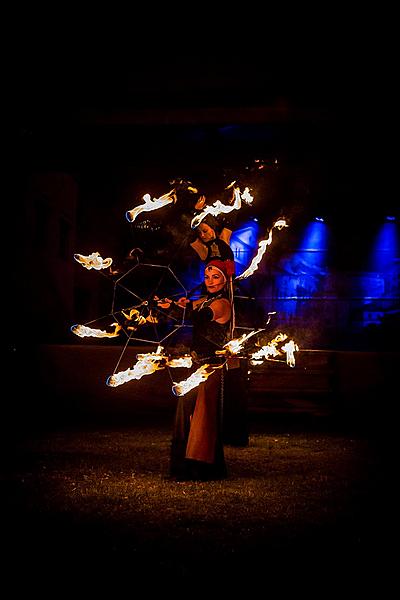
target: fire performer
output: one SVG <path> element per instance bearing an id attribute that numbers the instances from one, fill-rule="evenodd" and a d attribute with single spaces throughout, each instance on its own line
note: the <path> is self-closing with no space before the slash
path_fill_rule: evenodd
<path id="1" fill-rule="evenodd" d="M 195 366 L 209 365 L 211 369 L 215 369 L 197 389 L 197 393 L 179 397 L 176 412 L 171 448 L 170 475 L 178 480 L 201 480 L 224 479 L 227 474 L 223 447 L 222 428 L 224 359 L 215 354 L 215 350 L 220 350 L 229 339 L 230 322 L 232 317 L 231 304 L 229 300 L 227 287 L 231 266 L 229 261 L 212 260 L 205 266 L 204 281 L 207 291 L 206 296 L 192 302 L 184 298 L 175 303 L 189 311 L 193 325 L 191 353 Z M 160 307 L 171 310 L 171 301 L 166 299 L 158 302 Z M 172 310 L 181 310 L 175 305 Z"/>
<path id="2" fill-rule="evenodd" d="M 228 358 L 224 384 L 227 391 L 223 415 L 223 441 L 230 445 L 241 447 L 248 446 L 247 407 L 248 402 L 246 385 L 247 363 L 244 359 Z M 192 248 L 206 264 L 215 259 L 226 261 L 230 265 L 227 284 L 228 298 L 231 304 L 230 339 L 234 337 L 235 322 L 234 305 L 234 287 L 233 278 L 235 270 L 234 265 L 234 254 L 229 244 L 232 231 L 211 215 L 207 215 L 195 229 L 197 239 L 190 244 Z"/>
<path id="3" fill-rule="evenodd" d="M 226 227 L 221 225 L 216 218 L 211 215 L 207 215 L 195 229 L 196 239 L 190 244 L 194 251 L 198 254 L 202 261 L 207 262 L 213 259 L 218 258 L 222 260 L 234 260 L 233 252 L 229 244 L 232 231 Z"/>

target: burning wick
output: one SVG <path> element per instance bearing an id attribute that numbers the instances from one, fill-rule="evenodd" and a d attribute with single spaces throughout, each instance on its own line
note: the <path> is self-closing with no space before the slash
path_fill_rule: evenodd
<path id="1" fill-rule="evenodd" d="M 253 199 L 247 186 L 242 194 L 239 188 L 234 188 L 234 202 L 231 206 L 224 204 L 219 200 L 215 202 L 210 206 L 206 206 L 204 210 L 198 215 L 197 215 L 192 219 L 191 226 L 192 229 L 196 228 L 208 214 L 210 214 L 215 217 L 222 213 L 226 214 L 234 210 L 237 210 L 241 208 L 241 201 L 244 200 L 248 204 L 252 204 Z M 228 186 L 228 188 L 232 186 Z"/>
<path id="2" fill-rule="evenodd" d="M 288 225 L 284 219 L 279 219 L 273 225 L 266 240 L 260 240 L 258 250 L 256 255 L 253 259 L 249 267 L 241 274 L 234 279 L 238 280 L 245 279 L 254 273 L 258 268 L 258 266 L 265 252 L 267 247 L 272 243 L 272 230 L 276 227 L 279 231 L 284 227 L 288 227 Z"/>
<path id="3" fill-rule="evenodd" d="M 111 337 L 109 338 L 118 336 L 120 331 L 122 327 L 117 323 L 111 323 L 115 328 L 114 332 L 109 333 L 103 330 L 92 328 L 84 325 L 78 324 L 73 325 L 70 329 L 72 333 L 80 337 L 94 337 L 98 338 Z"/>
<path id="4" fill-rule="evenodd" d="M 137 216 L 142 212 L 147 212 L 155 210 L 160 208 L 177 200 L 175 189 L 174 189 L 159 198 L 154 198 L 152 201 L 150 194 L 146 194 L 143 196 L 144 204 L 138 206 L 131 210 L 126 212 L 126 217 L 129 222 L 134 222 Z"/>
<path id="5" fill-rule="evenodd" d="M 94 252 L 87 256 L 79 254 L 74 254 L 74 259 L 78 262 L 85 268 L 89 270 L 93 268 L 97 270 L 108 268 L 113 262 L 112 258 L 103 259 L 98 252 Z"/>
<path id="6" fill-rule="evenodd" d="M 213 373 L 216 368 L 221 368 L 221 366 L 213 367 L 211 371 L 207 372 L 210 367 L 208 364 L 204 364 L 185 380 L 178 383 L 174 383 L 172 389 L 173 393 L 177 396 L 183 396 L 191 390 L 196 387 L 201 383 L 207 380 L 209 376 Z"/>

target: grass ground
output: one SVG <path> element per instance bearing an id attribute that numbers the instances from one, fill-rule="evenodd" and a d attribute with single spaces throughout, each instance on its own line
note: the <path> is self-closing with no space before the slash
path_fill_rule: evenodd
<path id="1" fill-rule="evenodd" d="M 155 581 L 171 578 L 194 581 L 198 575 L 239 582 L 272 577 L 282 570 L 287 573 L 327 572 L 333 583 L 343 576 L 366 577 L 375 560 L 381 556 L 379 548 L 385 532 L 381 516 L 382 461 L 379 445 L 365 434 L 334 431 L 325 427 L 297 427 L 256 422 L 250 425 L 250 444 L 246 448 L 225 447 L 229 476 L 225 481 L 203 482 L 175 482 L 168 479 L 168 464 L 171 429 L 169 420 L 154 422 L 143 419 L 124 427 L 82 427 L 38 432 L 15 439 L 8 448 L 11 458 L 3 480 L 4 526 L 3 544 L 7 551 L 7 569 L 36 572 L 44 567 L 69 581 L 79 573 L 88 576 L 94 571 L 104 575 L 114 573 L 137 580 Z"/>

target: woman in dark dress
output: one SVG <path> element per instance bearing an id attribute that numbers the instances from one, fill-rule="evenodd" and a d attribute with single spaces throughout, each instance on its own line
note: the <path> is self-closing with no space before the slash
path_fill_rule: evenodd
<path id="1" fill-rule="evenodd" d="M 204 281 L 208 295 L 193 302 L 189 309 L 193 325 L 191 352 L 193 363 L 196 368 L 204 364 L 217 367 L 212 374 L 191 393 L 178 398 L 171 449 L 170 475 L 178 480 L 208 480 L 225 478 L 227 474 L 223 448 L 222 431 L 222 391 L 224 372 L 223 364 L 225 359 L 215 354 L 215 350 L 220 350 L 229 339 L 230 320 L 232 315 L 231 306 L 228 296 L 227 284 L 231 267 L 227 261 L 211 260 L 205 267 Z M 180 301 L 181 306 L 188 302 L 185 298 Z M 165 304 L 160 306 L 166 308 Z"/>
<path id="2" fill-rule="evenodd" d="M 245 359 L 229 358 L 224 373 L 224 406 L 222 427 L 224 443 L 238 447 L 248 446 L 249 440 L 247 417 L 248 395 L 246 382 L 248 366 Z M 224 261 L 228 266 L 228 280 L 227 289 L 232 311 L 230 322 L 230 340 L 235 336 L 234 287 L 233 277 L 235 272 L 234 255 L 229 244 L 232 232 L 228 227 L 211 215 L 207 215 L 196 228 L 196 240 L 190 244 L 192 248 L 206 265 L 211 261 L 218 259 Z"/>

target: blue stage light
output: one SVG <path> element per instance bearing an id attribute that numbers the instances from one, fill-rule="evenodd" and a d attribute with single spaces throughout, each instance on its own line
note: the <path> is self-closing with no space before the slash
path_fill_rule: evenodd
<path id="1" fill-rule="evenodd" d="M 395 260 L 399 258 L 399 228 L 396 222 L 395 218 L 386 217 L 385 221 L 379 229 L 375 238 L 372 250 L 371 260 L 370 264 L 373 271 L 381 272 L 385 272 L 389 269 L 393 268 Z"/>
<path id="2" fill-rule="evenodd" d="M 255 254 L 256 249 L 258 246 L 259 226 L 255 219 L 253 219 L 246 223 L 239 229 L 233 232 L 231 238 L 230 243 L 234 256 L 235 263 L 239 268 L 237 272 L 243 271 L 243 267 L 247 268 Z"/>
<path id="3" fill-rule="evenodd" d="M 298 307 L 303 300 L 310 299 L 323 293 L 327 272 L 327 262 L 329 242 L 329 228 L 325 223 L 319 220 L 314 220 L 307 225 L 296 249 L 289 255 L 282 259 L 279 272 L 276 277 L 276 287 L 278 294 L 277 310 L 291 316 L 297 315 Z"/>

